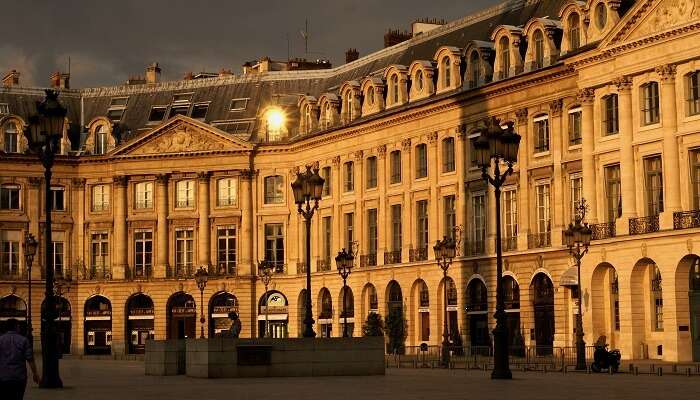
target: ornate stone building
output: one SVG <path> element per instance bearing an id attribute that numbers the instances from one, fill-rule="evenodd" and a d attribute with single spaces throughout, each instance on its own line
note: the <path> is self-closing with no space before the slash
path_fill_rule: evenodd
<path id="1" fill-rule="evenodd" d="M 66 351 L 77 353 L 140 353 L 146 338 L 194 337 L 202 308 L 210 336 L 227 327 L 226 313 L 237 308 L 243 320 L 243 336 L 259 335 L 267 313 L 273 336 L 300 335 L 305 268 L 311 268 L 315 329 L 321 336 L 341 334 L 342 282 L 335 270 L 334 253 L 352 246 L 359 256 L 349 282 L 349 320 L 357 336 L 368 313 L 402 309 L 407 319 L 407 345 L 440 344 L 445 307 L 452 336 L 471 346 L 489 346 L 495 295 L 495 212 L 492 189 L 484 184 L 470 150 L 485 117 L 513 123 L 522 137 L 519 160 L 502 193 L 506 303 L 512 340 L 546 349 L 574 346 L 576 277 L 561 236 L 579 199 L 586 198 L 595 238 L 581 268 L 585 339 L 590 345 L 602 335 L 626 357 L 700 361 L 700 167 L 700 0 L 514 0 L 446 24 L 339 67 L 299 71 L 247 70 L 245 75 L 192 76 L 177 82 L 158 82 L 159 65 L 150 65 L 144 83 L 63 91 L 60 98 L 69 111 L 52 184 L 54 232 L 52 246 L 57 272 L 72 279 L 63 292 L 61 323 Z M 27 275 L 21 244 L 26 231 L 41 239 L 43 220 L 42 165 L 26 152 L 27 142 L 22 132 L 42 90 L 20 87 L 17 72 L 10 72 L 0 90 L 0 267 L 0 318 L 26 315 Z M 292 198 L 290 183 L 305 165 L 317 166 L 328 183 L 312 225 L 312 265 L 304 265 L 304 227 Z M 444 282 L 430 246 L 441 237 L 455 233 L 460 239 L 460 252 Z M 256 277 L 257 261 L 265 259 L 279 264 L 266 305 L 263 286 Z M 208 266 L 210 277 L 202 303 L 191 273 L 201 265 Z M 40 285 L 42 259 L 36 258 L 31 278 Z M 40 298 L 33 300 L 34 327 L 39 327 Z M 60 73 L 56 85 L 67 86 Z"/>

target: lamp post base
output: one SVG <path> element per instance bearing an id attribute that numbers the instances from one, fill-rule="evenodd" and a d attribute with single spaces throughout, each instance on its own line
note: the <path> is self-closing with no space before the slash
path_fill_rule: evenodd
<path id="1" fill-rule="evenodd" d="M 509 367 L 508 350 L 508 332 L 506 322 L 507 314 L 502 310 L 497 310 L 495 314 L 496 322 L 496 326 L 493 331 L 494 343 L 494 368 L 491 377 L 493 379 L 512 379 L 512 374 Z"/>
<path id="2" fill-rule="evenodd" d="M 315 321 L 311 318 L 309 318 L 304 320 L 305 328 L 303 333 L 303 337 L 306 338 L 314 338 L 316 337 L 316 333 L 314 331 L 312 327 Z"/>
<path id="3" fill-rule="evenodd" d="M 576 366 L 575 370 L 586 370 L 587 368 L 585 349 L 586 349 L 585 341 L 583 339 L 583 332 L 579 333 L 581 334 L 577 334 L 576 350 L 577 358 Z"/>
<path id="4" fill-rule="evenodd" d="M 450 347 L 449 349 L 450 344 L 446 333 L 443 336 L 443 340 L 441 348 L 441 361 L 442 365 L 446 368 L 449 367 L 450 359 Z"/>

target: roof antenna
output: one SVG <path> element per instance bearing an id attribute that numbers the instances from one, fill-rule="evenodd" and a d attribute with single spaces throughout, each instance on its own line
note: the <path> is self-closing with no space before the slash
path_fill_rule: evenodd
<path id="1" fill-rule="evenodd" d="M 308 27 L 309 23 L 308 18 L 306 18 L 305 21 L 305 28 L 301 33 L 302 37 L 304 38 L 305 44 L 305 57 L 309 58 L 308 57 L 308 47 L 309 29 Z"/>
<path id="2" fill-rule="evenodd" d="M 67 70 L 68 75 L 70 75 L 71 65 L 71 59 L 69 55 L 68 57 L 68 72 Z"/>

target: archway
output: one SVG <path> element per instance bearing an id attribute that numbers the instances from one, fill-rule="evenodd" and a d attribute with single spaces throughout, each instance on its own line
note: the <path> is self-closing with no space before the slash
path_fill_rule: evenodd
<path id="1" fill-rule="evenodd" d="M 700 257 L 692 255 L 681 261 L 689 264 L 688 271 L 688 281 L 689 307 L 692 348 L 693 361 L 700 361 Z M 677 309 L 682 301 L 682 296 L 677 296 Z M 680 285 L 683 280 L 680 276 L 681 281 L 677 280 L 677 285 Z"/>
<path id="2" fill-rule="evenodd" d="M 84 329 L 85 335 L 84 340 L 85 344 L 84 346 L 85 354 L 93 355 L 98 354 L 110 354 L 112 341 L 112 315 L 111 302 L 106 298 L 99 295 L 95 295 L 87 300 L 85 304 L 84 321 Z"/>
<path id="3" fill-rule="evenodd" d="M 412 324 L 411 330 L 412 344 L 418 344 L 430 341 L 430 295 L 428 286 L 424 280 L 419 279 L 414 282 L 411 290 L 410 305 L 410 315 L 412 320 L 416 322 Z"/>
<path id="4" fill-rule="evenodd" d="M 387 351 L 391 353 L 404 354 L 405 350 L 405 342 L 407 335 L 406 327 L 407 323 L 404 311 L 403 297 L 401 288 L 397 281 L 393 280 L 387 285 L 386 292 L 386 314 L 385 323 L 388 339 L 388 346 Z"/>
<path id="5" fill-rule="evenodd" d="M 288 335 L 288 303 L 286 297 L 281 292 L 272 290 L 265 294 L 263 294 L 259 300 L 258 307 L 258 336 L 263 338 L 266 334 L 266 320 L 270 337 L 275 338 L 286 338 Z"/>
<path id="6" fill-rule="evenodd" d="M 664 316 L 663 297 L 661 273 L 655 262 L 649 258 L 642 258 L 633 267 L 630 279 L 631 311 L 631 342 L 633 358 L 638 359 L 663 357 L 663 338 L 664 324 Z"/>
<path id="7" fill-rule="evenodd" d="M 231 326 L 232 321 L 229 317 L 229 313 L 233 312 L 238 313 L 238 303 L 236 298 L 233 294 L 226 292 L 221 292 L 216 294 L 210 299 L 209 306 L 208 331 L 209 337 L 221 336 L 222 332 L 228 332 Z"/>
<path id="8" fill-rule="evenodd" d="M 476 347 L 476 351 L 485 351 L 490 345 L 490 339 L 488 327 L 488 304 L 487 289 L 485 284 L 480 278 L 474 278 L 467 284 L 467 301 L 465 306 L 467 317 L 469 321 L 469 334 L 471 346 Z"/>
<path id="9" fill-rule="evenodd" d="M 142 293 L 133 294 L 127 301 L 126 308 L 127 321 L 126 338 L 128 345 L 127 350 L 129 354 L 143 354 L 145 351 L 145 346 L 146 340 L 153 339 L 155 335 L 154 324 L 154 305 L 152 299 L 148 296 Z"/>
<path id="10" fill-rule="evenodd" d="M 439 314 L 438 315 L 438 325 L 441 335 L 444 327 L 444 318 L 445 310 L 447 310 L 447 321 L 448 335 L 450 342 L 454 345 L 461 345 L 461 338 L 458 324 L 457 303 L 457 290 L 454 281 L 450 276 L 440 282 L 437 298 Z M 447 303 L 445 307 L 445 286 L 447 290 Z"/>
<path id="11" fill-rule="evenodd" d="M 387 302 L 386 307 L 386 311 L 387 317 L 392 311 L 397 310 L 402 313 L 403 309 L 403 300 L 402 291 L 400 286 L 397 281 L 393 280 L 387 285 L 386 296 Z"/>
<path id="12" fill-rule="evenodd" d="M 339 297 L 340 315 L 339 320 L 341 331 L 340 329 L 340 334 L 343 334 L 345 325 L 346 318 L 347 316 L 347 332 L 349 337 L 352 337 L 355 325 L 354 314 L 354 297 L 353 292 L 350 286 L 346 286 L 341 289 Z"/>
<path id="13" fill-rule="evenodd" d="M 378 313 L 378 301 L 377 292 L 375 287 L 372 283 L 367 283 L 364 287 L 362 293 L 362 318 L 364 322 L 370 313 Z"/>
<path id="14" fill-rule="evenodd" d="M 505 312 L 507 313 L 508 342 L 510 347 L 516 351 L 521 353 L 522 346 L 524 346 L 524 339 L 521 331 L 520 322 L 520 298 L 519 285 L 515 279 L 509 275 L 503 276 L 503 292 Z"/>
<path id="15" fill-rule="evenodd" d="M 184 292 L 179 292 L 170 296 L 167 305 L 167 339 L 175 339 L 196 338 L 196 315 L 197 311 L 194 299 L 191 295 Z"/>
<path id="16" fill-rule="evenodd" d="M 20 333 L 25 336 L 27 332 L 27 306 L 24 300 L 13 294 L 11 294 L 4 297 L 0 298 L 0 321 L 5 321 L 11 319 L 15 319 L 19 321 L 20 325 Z"/>
<path id="17" fill-rule="evenodd" d="M 614 347 L 619 342 L 620 320 L 618 277 L 615 269 L 610 263 L 600 263 L 594 270 L 592 275 L 590 291 L 590 299 L 592 326 L 592 338 L 595 342 L 600 337 L 605 336 L 607 343 Z"/>
<path id="18" fill-rule="evenodd" d="M 551 280 L 545 273 L 539 272 L 533 279 L 531 285 L 531 294 L 534 312 L 535 332 L 535 338 L 536 350 L 538 355 L 547 355 L 552 354 L 555 329 L 554 310 L 554 288 Z"/>
<path id="19" fill-rule="evenodd" d="M 318 317 L 319 337 L 326 338 L 332 337 L 333 306 L 331 295 L 328 289 L 324 287 L 320 290 L 318 300 L 319 310 Z"/>

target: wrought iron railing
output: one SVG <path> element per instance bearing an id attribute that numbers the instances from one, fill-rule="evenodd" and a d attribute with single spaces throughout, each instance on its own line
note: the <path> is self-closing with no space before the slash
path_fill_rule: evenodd
<path id="1" fill-rule="evenodd" d="M 170 266 L 167 271 L 168 272 L 167 277 L 170 278 L 190 278 L 194 276 L 194 266 L 190 265 L 183 265 L 179 266 Z"/>
<path id="2" fill-rule="evenodd" d="M 317 261 L 317 271 L 321 272 L 322 271 L 330 271 L 331 269 L 331 260 L 329 259 L 322 259 Z"/>
<path id="3" fill-rule="evenodd" d="M 110 266 L 88 266 L 84 271 L 83 275 L 83 279 L 88 280 L 107 280 L 112 279 L 112 271 Z"/>
<path id="4" fill-rule="evenodd" d="M 427 247 L 425 247 L 421 248 L 409 249 L 409 262 L 413 262 L 424 261 L 428 259 L 428 251 Z"/>
<path id="5" fill-rule="evenodd" d="M 222 263 L 217 267 L 211 266 L 209 270 L 209 276 L 235 276 L 237 271 L 236 270 L 236 262 L 230 262 L 228 263 Z"/>
<path id="6" fill-rule="evenodd" d="M 615 222 L 604 222 L 606 223 L 591 224 L 589 226 L 592 232 L 591 240 L 600 240 L 615 237 L 616 233 L 616 229 Z"/>
<path id="7" fill-rule="evenodd" d="M 376 254 L 374 254 L 370 253 L 370 254 L 361 255 L 360 258 L 360 267 L 362 268 L 366 267 L 375 266 L 377 265 L 377 258 Z"/>
<path id="8" fill-rule="evenodd" d="M 629 234 L 632 235 L 650 233 L 659 231 L 659 216 L 657 215 L 643 217 L 633 218 L 629 218 Z"/>
<path id="9" fill-rule="evenodd" d="M 506 237 L 501 240 L 502 251 L 513 251 L 517 250 L 517 239 L 516 235 L 511 237 Z"/>
<path id="10" fill-rule="evenodd" d="M 402 261 L 402 257 L 400 249 L 395 251 L 390 251 L 384 252 L 384 264 L 387 265 L 396 264 L 400 264 Z"/>
<path id="11" fill-rule="evenodd" d="M 127 279 L 149 279 L 152 275 L 152 265 L 148 265 L 143 267 L 129 267 L 127 270 Z"/>
<path id="12" fill-rule="evenodd" d="M 674 230 L 683 229 L 696 228 L 700 227 L 700 210 L 694 210 L 688 211 L 674 212 L 673 217 L 673 224 Z"/>
<path id="13" fill-rule="evenodd" d="M 528 234 L 528 249 L 551 247 L 551 232 L 542 232 L 540 233 Z"/>
<path id="14" fill-rule="evenodd" d="M 307 270 L 307 268 L 306 263 L 302 261 L 298 261 L 296 264 L 297 275 L 298 274 L 305 274 Z"/>
<path id="15" fill-rule="evenodd" d="M 466 241 L 465 244 L 466 256 L 474 256 L 481 255 L 485 254 L 485 242 L 482 240 L 474 240 L 472 241 Z"/>

